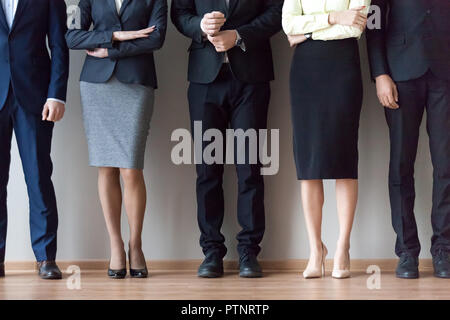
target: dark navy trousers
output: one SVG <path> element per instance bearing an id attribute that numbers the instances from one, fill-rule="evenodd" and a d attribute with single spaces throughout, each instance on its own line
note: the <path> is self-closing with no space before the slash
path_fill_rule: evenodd
<path id="1" fill-rule="evenodd" d="M 54 126 L 53 122 L 42 121 L 42 115 L 31 113 L 18 104 L 11 87 L 4 107 L 0 112 L 0 262 L 4 262 L 7 231 L 7 186 L 9 178 L 11 139 L 14 131 L 16 138 L 28 191 L 30 215 L 30 228 L 32 245 L 37 261 L 55 260 L 56 256 L 58 216 L 54 189 L 51 179 L 52 172 L 51 149 L 52 132 Z"/>
<path id="2" fill-rule="evenodd" d="M 397 83 L 400 108 L 395 110 L 386 108 L 386 116 L 390 131 L 391 150 L 389 186 L 393 226 L 397 235 L 396 248 L 396 254 L 408 253 L 418 257 L 421 247 L 419 241 L 414 211 L 415 195 L 414 166 L 418 145 L 419 133 L 425 109 L 427 113 L 427 129 L 429 137 L 431 156 L 434 171 L 433 178 L 433 201 L 431 217 L 433 232 L 431 250 L 433 256 L 439 248 L 450 252 L 450 82 L 436 77 L 431 71 L 417 79 Z"/>
<path id="3" fill-rule="evenodd" d="M 234 77 L 228 64 L 224 64 L 218 76 L 214 82 L 209 84 L 201 84 L 191 83 L 189 89 L 190 114 L 193 127 L 195 121 L 202 121 L 203 134 L 207 129 L 216 129 L 221 131 L 225 140 L 225 131 L 229 128 L 236 130 L 241 129 L 245 131 L 252 129 L 258 130 L 267 128 L 267 119 L 270 96 L 270 83 L 250 84 L 241 82 Z M 258 255 L 260 251 L 259 245 L 263 238 L 265 227 L 264 196 L 264 179 L 260 172 L 261 166 L 260 162 L 249 161 L 249 143 L 247 139 L 245 145 L 242 149 L 235 141 L 234 155 L 238 180 L 238 199 L 237 210 L 238 220 L 243 230 L 237 235 L 239 255 L 242 257 L 248 254 Z M 222 187 L 224 164 L 207 164 L 203 163 L 197 165 L 197 191 L 198 221 L 201 232 L 200 244 L 205 255 L 216 254 L 222 257 L 226 254 L 227 250 L 224 244 L 225 239 L 220 230 L 224 219 L 224 196 Z M 238 164 L 236 157 L 244 148 L 246 157 L 244 163 Z M 203 150 L 212 142 L 204 142 L 202 146 Z M 227 153 L 224 145 L 223 156 Z"/>

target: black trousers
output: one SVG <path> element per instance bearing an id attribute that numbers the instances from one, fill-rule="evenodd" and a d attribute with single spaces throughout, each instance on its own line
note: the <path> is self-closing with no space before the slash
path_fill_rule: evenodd
<path id="1" fill-rule="evenodd" d="M 201 84 L 191 83 L 189 89 L 190 116 L 193 130 L 195 121 L 201 121 L 203 131 L 210 129 L 217 129 L 221 131 L 225 140 L 225 131 L 229 128 L 236 130 L 261 129 L 267 128 L 267 116 L 270 97 L 270 83 L 254 84 L 249 84 L 241 82 L 234 77 L 228 64 L 224 64 L 216 80 L 209 84 Z M 262 240 L 265 229 L 264 194 L 264 184 L 263 177 L 260 172 L 261 166 L 259 160 L 255 163 L 249 162 L 249 140 L 246 140 L 245 147 L 246 158 L 243 164 L 237 164 L 236 159 L 238 153 L 236 140 L 234 153 L 238 182 L 238 202 L 237 207 L 238 221 L 243 229 L 237 236 L 239 253 L 242 257 L 247 254 L 259 254 L 260 249 L 259 245 Z M 224 215 L 224 196 L 222 187 L 223 179 L 224 165 L 219 163 L 207 164 L 197 164 L 197 189 L 198 221 L 201 232 L 200 244 L 205 255 L 217 254 L 224 258 L 227 250 L 224 244 L 225 239 L 221 232 Z M 203 150 L 212 142 L 203 142 L 202 146 Z M 224 141 L 224 158 L 226 153 Z"/>
<path id="2" fill-rule="evenodd" d="M 433 230 L 431 253 L 435 254 L 438 249 L 450 250 L 450 82 L 436 77 L 429 72 L 420 78 L 413 80 L 397 83 L 400 108 L 396 110 L 386 109 L 386 116 L 390 131 L 391 149 L 389 184 L 393 226 L 397 235 L 396 248 L 396 254 L 408 253 L 418 257 L 420 250 L 420 246 L 414 212 L 415 193 L 414 180 L 414 167 L 417 151 L 420 127 L 425 109 L 427 113 L 427 124 L 432 162 L 434 170 L 433 195 L 433 204 L 431 217 Z"/>

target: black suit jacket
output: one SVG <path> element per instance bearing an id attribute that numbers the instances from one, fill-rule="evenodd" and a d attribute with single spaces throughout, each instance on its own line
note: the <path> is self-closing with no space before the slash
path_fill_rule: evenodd
<path id="1" fill-rule="evenodd" d="M 108 48 L 109 57 L 103 59 L 87 56 L 81 75 L 81 81 L 96 83 L 106 83 L 114 73 L 118 80 L 125 83 L 135 83 L 156 88 L 157 82 L 153 52 L 161 48 L 164 42 L 167 28 L 167 13 L 168 9 L 167 0 L 124 0 L 119 14 L 114 0 L 79 0 L 80 22 L 79 28 L 72 28 L 66 33 L 67 45 L 72 49 L 83 49 Z M 156 30 L 147 38 L 123 42 L 112 42 L 112 35 L 114 31 L 133 31 L 142 29 L 156 25 Z M 93 23 L 93 30 L 89 30 Z M 76 18 L 73 22 L 76 27 Z"/>
<path id="2" fill-rule="evenodd" d="M 69 69 L 69 52 L 64 37 L 66 30 L 66 5 L 64 0 L 19 0 L 13 24 L 10 30 L 3 11 L 3 7 L 0 3 L 0 110 L 2 109 L 9 92 L 10 84 L 13 86 L 18 103 L 32 113 L 40 114 L 48 97 L 66 101 L 67 84 Z M 46 39 L 50 49 L 52 58 L 50 59 Z"/>
<path id="3" fill-rule="evenodd" d="M 172 0 L 171 17 L 174 24 L 181 33 L 193 40 L 189 49 L 190 53 L 188 77 L 190 82 L 206 84 L 213 82 L 216 78 L 224 60 L 224 53 L 218 53 L 210 42 L 204 40 L 200 24 L 204 14 L 214 11 L 222 11 L 228 19 L 221 30 L 229 30 L 236 29 L 245 43 L 246 49 L 245 53 L 240 47 L 235 47 L 228 51 L 228 55 L 231 67 L 235 76 L 240 80 L 247 83 L 257 83 L 268 82 L 274 79 L 273 65 L 270 38 L 282 29 L 281 16 L 283 0 L 230 0 L 229 8 L 224 0 Z"/>
<path id="4" fill-rule="evenodd" d="M 366 34 L 372 75 L 373 79 L 382 74 L 388 74 L 396 81 L 405 81 L 418 78 L 430 70 L 438 77 L 444 79 L 450 79 L 450 0 L 373 0 L 371 5 L 378 6 L 381 10 L 381 29 L 368 30 Z"/>

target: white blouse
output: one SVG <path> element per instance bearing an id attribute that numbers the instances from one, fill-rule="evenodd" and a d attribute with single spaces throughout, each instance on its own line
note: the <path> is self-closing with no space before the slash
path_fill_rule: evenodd
<path id="1" fill-rule="evenodd" d="M 120 12 L 121 7 L 123 2 L 123 0 L 115 0 L 118 13 L 119 12 Z"/>
<path id="2" fill-rule="evenodd" d="M 336 40 L 350 38 L 360 38 L 362 33 L 361 29 L 351 26 L 345 26 L 337 24 L 329 25 L 329 13 L 335 11 L 342 11 L 363 6 L 367 6 L 362 12 L 367 15 L 370 7 L 371 0 L 285 0 L 283 8 L 283 17 L 282 19 L 284 32 L 288 35 L 297 35 L 301 34 L 312 33 L 312 39 L 317 40 Z"/>

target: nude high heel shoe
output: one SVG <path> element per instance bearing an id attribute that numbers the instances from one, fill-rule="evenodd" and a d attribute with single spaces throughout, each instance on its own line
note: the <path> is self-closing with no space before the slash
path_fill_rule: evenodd
<path id="1" fill-rule="evenodd" d="M 320 278 L 325 276 L 325 262 L 328 251 L 324 244 L 322 242 L 322 252 L 321 263 L 320 268 L 308 268 L 303 272 L 303 276 L 305 279 Z"/>
<path id="2" fill-rule="evenodd" d="M 351 277 L 350 266 L 350 255 L 351 254 L 347 253 L 346 265 L 345 269 L 341 270 L 337 269 L 337 268 L 335 265 L 332 272 L 332 277 L 338 279 L 344 279 L 349 278 Z"/>

